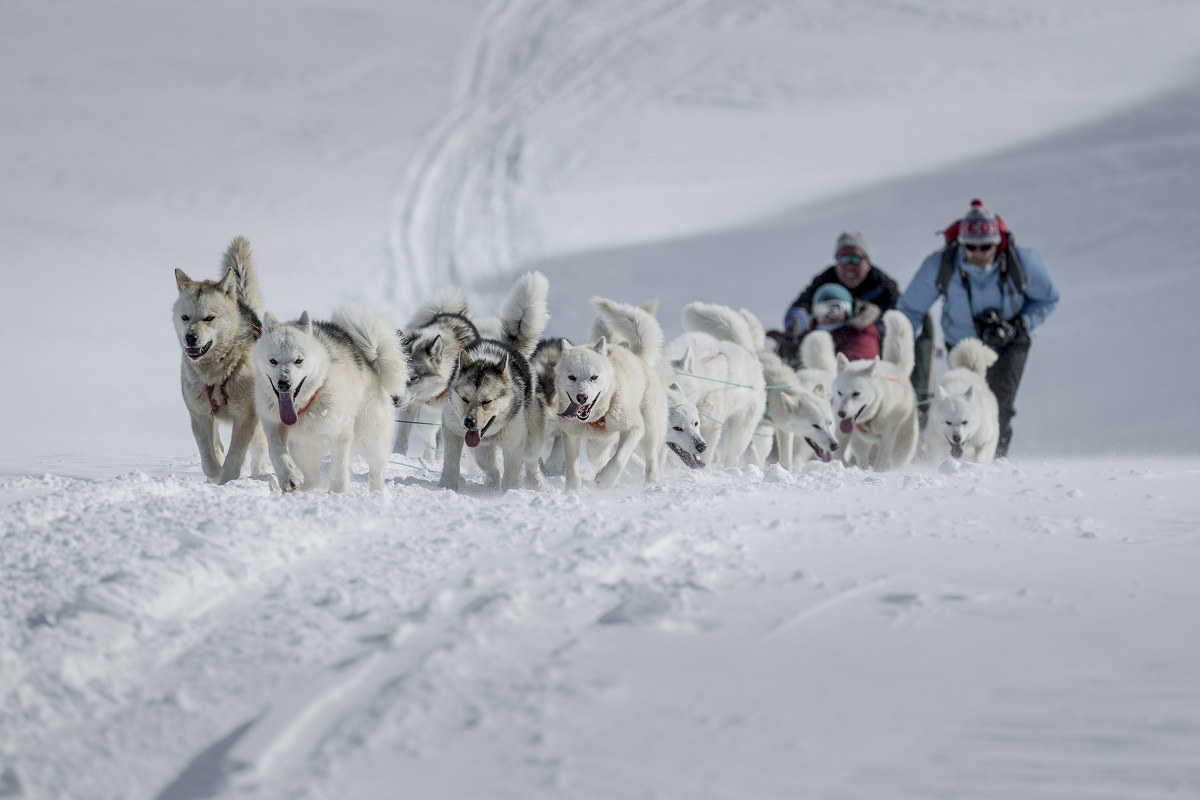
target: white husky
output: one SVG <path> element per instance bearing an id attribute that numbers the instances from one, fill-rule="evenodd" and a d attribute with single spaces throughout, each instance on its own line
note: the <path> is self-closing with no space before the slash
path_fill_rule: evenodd
<path id="1" fill-rule="evenodd" d="M 766 432 L 775 442 L 780 464 L 784 469 L 792 470 L 794 464 L 804 462 L 815 456 L 824 462 L 829 462 L 840 447 L 829 398 L 834 376 L 810 370 L 803 377 L 789 366 L 773 351 L 762 346 L 766 338 L 761 321 L 750 310 L 742 308 L 738 311 L 749 327 L 754 342 L 760 343 L 756 354 L 761 364 L 766 385 Z M 829 361 L 833 364 L 833 345 L 828 333 L 817 331 L 805 338 L 820 334 L 828 341 Z M 769 449 L 770 438 L 765 441 L 756 433 L 755 447 Z"/>
<path id="2" fill-rule="evenodd" d="M 175 329 L 182 350 L 181 387 L 206 477 L 220 485 L 239 477 L 248 451 L 251 455 L 251 468 L 254 475 L 263 473 L 267 447 L 255 408 L 254 377 L 251 350 L 261 331 L 262 300 L 248 240 L 240 236 L 231 241 L 222 260 L 223 277 L 219 282 L 191 280 L 182 270 L 175 269 L 178 296 L 173 308 Z M 218 421 L 233 423 L 228 452 L 224 453 L 218 433 Z"/>
<path id="3" fill-rule="evenodd" d="M 370 489 L 381 490 L 395 428 L 392 397 L 404 395 L 408 369 L 399 339 L 387 321 L 364 309 L 341 308 L 333 313 L 332 322 L 313 322 L 305 311 L 297 322 L 282 324 L 269 314 L 265 316 L 263 334 L 252 350 L 256 373 L 256 404 L 282 491 L 313 488 L 319 480 L 321 460 L 325 453 L 331 453 L 329 488 L 335 492 L 346 491 L 349 483 L 352 449 L 356 446 L 368 463 Z"/>
<path id="4" fill-rule="evenodd" d="M 910 379 L 915 360 L 912 328 L 906 317 L 899 312 L 892 310 L 884 313 L 885 338 L 883 344 L 883 359 L 850 361 L 840 352 L 837 358 L 839 370 L 834 386 L 833 404 L 841 432 L 849 436 L 848 461 L 863 468 L 872 467 L 879 471 L 901 468 L 911 461 L 916 451 L 918 432 L 915 395 Z"/>
<path id="5" fill-rule="evenodd" d="M 939 462 L 949 457 L 987 463 L 993 461 L 999 433 L 997 399 L 985 380 L 987 370 L 998 358 L 997 353 L 975 338 L 967 338 L 955 345 L 949 356 L 950 371 L 945 374 L 936 389 L 924 435 L 928 457 Z"/>
<path id="6" fill-rule="evenodd" d="M 701 430 L 704 438 L 726 467 L 738 467 L 752 440 L 765 411 L 766 393 L 762 367 L 755 353 L 759 346 L 744 318 L 728 306 L 696 302 L 683 307 L 682 322 L 686 332 L 668 345 L 667 354 L 677 382 L 702 415 Z"/>
<path id="7" fill-rule="evenodd" d="M 584 439 L 600 434 L 618 433 L 617 449 L 596 475 L 596 484 L 603 489 L 615 485 L 636 447 L 641 443 L 645 466 L 646 485 L 657 485 L 667 417 L 666 394 L 656 369 L 661 356 L 663 334 L 657 320 L 643 309 L 602 298 L 593 298 L 592 302 L 604 322 L 628 343 L 628 347 L 610 345 L 603 336 L 596 343 L 572 346 L 564 340 L 562 354 L 555 367 L 557 394 L 567 405 L 559 415 L 564 444 L 566 485 L 569 492 L 580 488 L 580 453 Z"/>

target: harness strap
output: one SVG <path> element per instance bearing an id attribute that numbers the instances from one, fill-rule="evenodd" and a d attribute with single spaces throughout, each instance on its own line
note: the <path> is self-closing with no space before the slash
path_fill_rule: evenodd
<path id="1" fill-rule="evenodd" d="M 221 405 L 228 404 L 229 399 L 226 388 L 228 378 L 217 387 L 213 385 L 206 386 L 206 390 L 212 413 L 214 414 L 220 409 Z M 219 388 L 222 401 L 218 402 L 214 396 L 214 388 Z"/>
<path id="2" fill-rule="evenodd" d="M 321 387 L 318 388 L 313 394 L 310 399 L 302 408 L 298 409 L 297 416 L 298 416 L 308 410 L 312 405 L 316 398 L 319 393 Z"/>
<path id="3" fill-rule="evenodd" d="M 598 430 L 606 430 L 606 415 L 597 420 L 586 423 L 591 427 Z"/>

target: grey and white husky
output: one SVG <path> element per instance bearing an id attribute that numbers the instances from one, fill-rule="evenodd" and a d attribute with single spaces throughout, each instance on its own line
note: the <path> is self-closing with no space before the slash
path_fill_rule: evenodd
<path id="1" fill-rule="evenodd" d="M 538 461 L 545 439 L 545 412 L 536 389 L 529 361 L 547 321 L 548 280 L 539 272 L 530 272 L 518 279 L 500 313 L 501 330 L 499 339 L 481 339 L 461 350 L 450 380 L 442 417 L 444 456 L 440 487 L 457 491 L 460 485 L 462 448 L 464 444 L 476 453 L 476 460 L 487 476 L 489 486 L 506 490 L 518 488 L 523 467 L 527 486 L 541 488 L 543 481 Z M 502 458 L 503 475 L 498 461 Z"/>
<path id="2" fill-rule="evenodd" d="M 254 368 L 249 354 L 261 331 L 262 300 L 248 240 L 240 236 L 231 241 L 222 259 L 223 278 L 219 281 L 194 281 L 180 269 L 174 271 L 179 294 L 173 308 L 175 329 L 182 350 L 181 387 L 204 472 L 209 480 L 221 484 L 239 478 L 248 450 L 251 454 L 251 473 L 262 474 L 265 464 L 266 444 L 254 404 Z M 218 421 L 233 423 L 228 453 L 224 452 L 218 431 Z"/>
<path id="3" fill-rule="evenodd" d="M 442 290 L 417 312 L 401 334 L 401 341 L 409 360 L 409 375 L 406 397 L 396 399 L 400 417 L 393 452 L 407 454 L 414 423 L 424 421 L 418 418 L 434 411 L 433 418 L 439 420 L 446 393 L 460 351 L 480 339 L 480 334 L 469 318 L 468 305 L 461 289 L 450 287 Z M 432 456 L 431 448 L 427 448 L 426 457 Z"/>
<path id="4" fill-rule="evenodd" d="M 284 324 L 266 313 L 262 336 L 252 349 L 256 375 L 256 403 L 280 486 L 285 492 L 314 488 L 319 482 L 321 459 L 330 452 L 329 490 L 336 492 L 346 491 L 349 483 L 352 449 L 356 447 L 368 463 L 370 489 L 381 490 L 395 425 L 392 397 L 404 394 L 408 371 L 402 348 L 391 324 L 367 309 L 344 307 L 335 311 L 330 322 L 312 321 L 305 311 L 298 321 Z"/>

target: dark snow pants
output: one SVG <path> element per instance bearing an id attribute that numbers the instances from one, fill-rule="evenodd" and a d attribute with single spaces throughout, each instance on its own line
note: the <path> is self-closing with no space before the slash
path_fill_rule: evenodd
<path id="1" fill-rule="evenodd" d="M 1016 336 L 1003 350 L 999 351 L 999 358 L 988 370 L 986 377 L 987 383 L 997 397 L 999 416 L 999 437 L 995 455 L 999 458 L 1007 455 L 1012 435 L 1011 421 L 1016 414 L 1014 403 L 1024 369 L 1031 343 L 1028 333 L 1020 325 Z"/>

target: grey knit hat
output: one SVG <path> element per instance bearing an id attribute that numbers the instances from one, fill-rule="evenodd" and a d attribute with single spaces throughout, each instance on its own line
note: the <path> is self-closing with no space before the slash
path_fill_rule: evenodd
<path id="1" fill-rule="evenodd" d="M 994 213 L 975 198 L 972 202 L 968 211 L 961 220 L 958 236 L 958 241 L 962 243 L 985 245 L 1001 243 L 1001 235 L 999 223 Z"/>
<path id="2" fill-rule="evenodd" d="M 845 231 L 839 235 L 835 249 L 835 257 L 843 251 L 850 249 L 856 250 L 863 254 L 869 261 L 870 258 L 868 246 L 865 238 L 861 232 L 855 231 Z"/>

